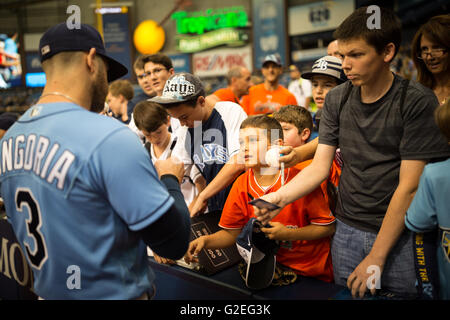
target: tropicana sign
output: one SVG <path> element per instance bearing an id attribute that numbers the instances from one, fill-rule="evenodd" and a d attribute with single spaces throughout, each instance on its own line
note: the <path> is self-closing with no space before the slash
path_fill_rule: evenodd
<path id="1" fill-rule="evenodd" d="M 179 11 L 172 14 L 171 18 L 176 21 L 176 26 L 178 35 L 177 40 L 178 49 L 182 52 L 196 52 L 224 44 L 234 46 L 239 46 L 245 44 L 248 39 L 247 33 L 243 30 L 236 29 L 248 27 L 248 16 L 242 6 L 235 6 L 226 8 L 214 9 L 207 9 L 204 11 L 193 12 Z"/>

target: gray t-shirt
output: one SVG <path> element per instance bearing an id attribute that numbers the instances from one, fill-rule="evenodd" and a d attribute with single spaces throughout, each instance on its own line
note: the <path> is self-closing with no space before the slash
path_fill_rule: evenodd
<path id="1" fill-rule="evenodd" d="M 402 78 L 395 76 L 393 84 L 388 92 L 376 102 L 368 104 L 361 102 L 360 87 L 353 87 L 339 118 L 339 107 L 347 89 L 352 84 L 348 81 L 327 93 L 323 110 L 319 132 L 319 143 L 333 146 L 340 147 L 344 163 L 341 176 L 336 217 L 348 225 L 369 232 L 378 232 L 394 192 L 398 185 L 401 160 L 427 160 L 450 157 L 450 148 L 434 121 L 433 113 L 439 102 L 431 90 L 410 80 L 402 110 L 400 110 L 401 86 Z"/>

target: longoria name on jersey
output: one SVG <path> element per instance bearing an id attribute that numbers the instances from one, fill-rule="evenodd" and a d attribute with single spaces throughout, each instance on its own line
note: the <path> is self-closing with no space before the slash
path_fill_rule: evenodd
<path id="1" fill-rule="evenodd" d="M 44 136 L 37 137 L 34 133 L 27 136 L 20 135 L 2 141 L 1 148 L 1 160 L 0 173 L 2 175 L 16 171 L 24 170 L 33 172 L 42 179 L 46 180 L 50 185 L 57 179 L 56 187 L 61 190 L 64 188 L 64 181 L 69 170 L 75 159 L 75 155 L 70 151 L 66 149 L 59 153 L 60 145 L 57 143 L 51 143 L 50 139 Z"/>

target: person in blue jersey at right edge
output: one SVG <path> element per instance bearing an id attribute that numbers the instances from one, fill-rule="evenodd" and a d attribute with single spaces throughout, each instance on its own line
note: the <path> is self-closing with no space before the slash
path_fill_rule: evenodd
<path id="1" fill-rule="evenodd" d="M 108 81 L 114 81 L 128 72 L 124 66 L 107 56 L 101 36 L 93 27 L 83 24 L 77 29 L 69 29 L 64 22 L 47 30 L 40 40 L 39 51 L 43 69 L 46 74 L 47 83 L 37 104 L 29 108 L 6 133 L 1 141 L 0 156 L 4 160 L 0 175 L 1 190 L 8 219 L 33 271 L 35 293 L 43 299 L 151 299 L 156 291 L 154 285 L 155 275 L 149 266 L 146 245 L 162 256 L 172 259 L 181 258 L 187 250 L 190 232 L 189 212 L 179 187 L 184 172 L 183 165 L 171 159 L 163 160 L 152 165 L 148 154 L 134 133 L 118 121 L 101 115 L 108 90 Z M 69 270 L 79 270 L 75 274 Z"/>
<path id="2" fill-rule="evenodd" d="M 439 277 L 439 296 L 428 290 L 426 285 L 422 282 L 423 298 L 437 298 L 450 300 L 450 193 L 450 158 L 446 160 L 426 165 L 422 174 L 418 189 L 412 202 L 406 214 L 405 221 L 406 227 L 414 232 L 421 233 L 438 230 L 437 245 L 437 266 Z M 435 119 L 438 126 L 450 145 L 450 101 L 447 97 L 446 103 L 437 108 L 435 114 Z M 424 269 L 429 266 L 429 270 L 420 270 L 431 273 L 433 272 L 431 263 L 436 252 L 425 252 L 426 248 L 423 237 L 427 235 L 421 234 L 421 241 L 416 241 L 417 244 L 422 245 L 424 252 L 426 258 L 428 253 L 430 258 L 422 260 L 420 268 Z M 436 243 L 435 238 L 430 247 L 436 248 Z M 433 284 L 425 279 L 430 289 Z M 434 277 L 433 273 L 428 275 Z M 425 260 L 425 267 L 422 263 Z M 435 290 L 438 285 L 433 288 Z"/>

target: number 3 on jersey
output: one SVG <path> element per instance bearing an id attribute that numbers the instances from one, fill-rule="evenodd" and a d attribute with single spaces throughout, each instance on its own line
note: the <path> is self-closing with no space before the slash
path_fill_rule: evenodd
<path id="1" fill-rule="evenodd" d="M 44 238 L 40 230 L 42 224 L 40 208 L 30 189 L 17 189 L 15 198 L 16 208 L 18 212 L 23 212 L 24 205 L 28 208 L 29 218 L 26 220 L 27 224 L 28 235 L 34 240 L 34 250 L 31 250 L 30 243 L 24 242 L 29 260 L 32 266 L 37 269 L 40 270 L 42 266 L 47 259 L 47 250 Z"/>

